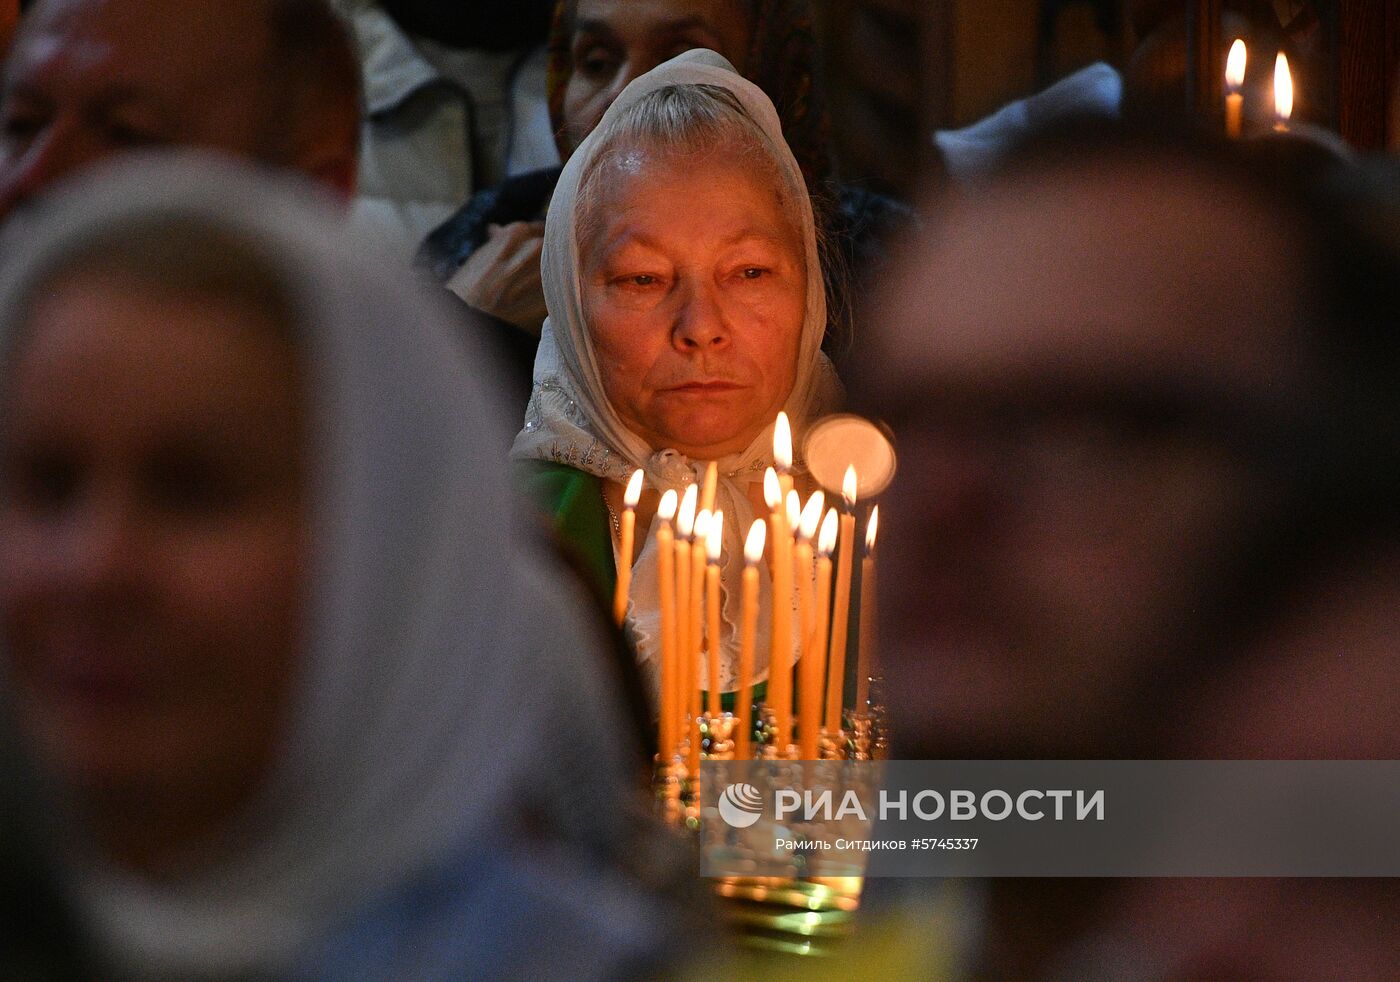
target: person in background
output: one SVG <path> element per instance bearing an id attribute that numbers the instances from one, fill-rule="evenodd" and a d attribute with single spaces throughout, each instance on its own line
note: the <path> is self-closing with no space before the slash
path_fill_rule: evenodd
<path id="1" fill-rule="evenodd" d="M 1349 516 L 1392 503 L 1398 489 L 1367 468 L 1394 458 L 1397 276 L 1353 230 L 1306 188 L 1186 137 L 1084 127 L 1044 138 L 1004 167 L 980 193 L 944 197 L 934 206 L 939 234 L 908 253 L 868 320 L 868 358 L 851 379 L 856 403 L 887 420 L 899 439 L 901 472 L 885 503 L 893 525 L 910 530 L 883 550 L 882 629 L 891 724 L 900 757 L 961 759 L 1158 758 L 1179 749 L 1182 719 L 1203 707 L 1200 684 L 1218 684 L 1217 716 L 1242 694 L 1228 680 L 1234 659 L 1278 613 L 1291 580 L 1349 540 Z M 985 977 L 1041 978 L 1112 908 L 1114 891 L 1100 880 L 1006 881 L 978 885 L 986 904 L 972 965 Z"/>
<path id="2" fill-rule="evenodd" d="M 234 5 L 200 0 L 42 0 L 26 14 L 5 65 L 0 104 L 0 221 L 56 181 L 91 164 L 134 149 L 195 147 L 306 175 L 344 198 L 354 190 L 359 119 L 358 73 L 346 32 L 324 0 L 252 0 Z"/>
<path id="3" fill-rule="evenodd" d="M 725 593 L 721 685 L 734 691 L 743 539 L 755 517 L 767 513 L 761 492 L 764 467 L 773 463 L 773 426 L 779 410 L 787 411 L 798 443 L 810 421 L 834 408 L 841 395 L 834 371 L 820 347 L 827 316 L 812 208 L 801 172 L 782 137 L 779 120 L 766 96 L 714 52 L 697 49 L 672 59 L 628 85 L 564 168 L 548 219 L 542 265 L 550 314 L 542 335 L 529 410 L 511 452 L 526 487 L 541 500 L 559 533 L 585 559 L 600 597 L 611 598 L 618 562 L 633 564 L 632 599 L 626 622 L 644 666 L 654 669 L 658 660 L 657 500 L 662 491 L 702 480 L 710 460 L 718 464 L 717 508 L 724 513 Z M 623 487 L 637 467 L 645 471 L 647 490 L 638 509 L 634 555 L 616 556 Z M 760 642 L 756 678 L 766 671 L 767 642 Z"/>
<path id="4" fill-rule="evenodd" d="M 828 148 L 824 97 L 816 68 L 817 54 L 811 3 L 800 0 L 560 0 L 550 37 L 549 108 L 561 158 L 567 159 L 597 123 L 608 106 L 631 81 L 687 49 L 706 48 L 716 51 L 763 91 L 778 110 L 784 138 L 797 161 L 815 205 L 826 261 L 832 321 L 826 349 L 840 363 L 848 346 L 848 298 L 858 295 L 881 265 L 887 244 L 908 226 L 911 217 L 904 206 L 859 187 L 838 182 Z M 523 409 L 540 328 L 546 314 L 539 262 L 545 211 L 559 177 L 557 167 L 515 178 L 476 194 L 424 242 L 419 261 L 468 305 L 495 318 Z"/>
<path id="5" fill-rule="evenodd" d="M 231 164 L 166 157 L 130 160 L 38 206 L 0 272 L 0 662 L 25 748 L 40 766 L 65 878 L 106 979 L 619 977 L 672 952 L 673 906 L 628 871 L 658 855 L 638 807 L 643 769 L 594 623 L 521 525 L 496 448 L 505 424 L 445 315 L 381 254 L 345 232 L 338 212 Z"/>
<path id="6" fill-rule="evenodd" d="M 360 183 L 353 210 L 353 220 L 400 241 L 407 255 L 466 198 L 513 175 L 558 163 L 545 100 L 546 40 L 552 0 L 334 0 L 353 29 L 363 70 L 366 113 L 360 151 Z"/>

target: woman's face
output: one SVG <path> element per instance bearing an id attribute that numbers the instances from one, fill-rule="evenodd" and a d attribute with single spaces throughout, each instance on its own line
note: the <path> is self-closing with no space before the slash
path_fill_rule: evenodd
<path id="1" fill-rule="evenodd" d="M 266 772 L 278 737 L 300 641 L 306 543 L 305 412 L 295 352 L 263 319 L 228 302 L 154 291 L 121 280 L 78 275 L 45 294 L 30 318 L 7 377 L 0 435 L 0 640 L 11 659 L 20 718 L 43 758 L 91 804 L 180 799 L 216 813 L 236 806 Z"/>
<path id="2" fill-rule="evenodd" d="M 583 304 L 606 395 L 622 421 L 655 448 L 674 448 L 691 457 L 713 459 L 745 449 L 782 408 L 793 387 L 806 302 L 806 269 L 802 240 L 784 210 L 772 177 L 742 155 L 716 150 L 681 156 L 642 151 L 625 153 L 600 164 L 610 172 L 595 176 L 597 229 L 581 244 Z"/>
<path id="3" fill-rule="evenodd" d="M 603 114 L 630 81 L 692 48 L 712 48 L 743 71 L 751 33 L 748 14 L 742 0 L 578 0 L 571 43 L 571 72 L 563 97 L 563 118 L 566 153 L 571 153 L 601 120 Z"/>

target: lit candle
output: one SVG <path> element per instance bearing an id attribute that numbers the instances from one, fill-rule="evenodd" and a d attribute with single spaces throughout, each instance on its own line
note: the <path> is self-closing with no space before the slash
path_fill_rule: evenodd
<path id="1" fill-rule="evenodd" d="M 659 748 L 662 761 L 668 763 L 678 744 L 676 693 L 678 685 L 676 657 L 675 576 L 672 521 L 676 513 L 678 497 L 674 490 L 668 490 L 661 498 L 657 516 L 661 523 L 657 535 L 661 646 L 659 714 Z"/>
<path id="2" fill-rule="evenodd" d="M 706 609 L 706 621 L 708 694 L 707 711 L 711 718 L 717 718 L 721 712 L 720 673 L 719 669 L 723 651 L 720 620 L 721 604 L 720 568 L 724 516 L 722 512 L 715 512 L 710 519 L 707 532 Z"/>
<path id="3" fill-rule="evenodd" d="M 868 711 L 869 693 L 869 682 L 875 670 L 876 624 L 876 577 L 874 556 L 878 526 L 878 505 L 872 509 L 867 525 L 865 540 L 865 551 L 862 567 L 856 710 L 861 713 Z"/>
<path id="4" fill-rule="evenodd" d="M 752 758 L 751 736 L 753 728 L 752 711 L 756 632 L 759 609 L 759 590 L 758 565 L 762 560 L 765 547 L 766 526 L 762 518 L 753 522 L 746 540 L 742 593 L 740 651 L 737 669 L 738 685 L 736 696 L 736 707 L 738 718 L 738 734 L 736 746 L 736 759 L 745 760 Z"/>
<path id="5" fill-rule="evenodd" d="M 1229 51 L 1226 69 L 1226 131 L 1229 138 L 1238 139 L 1242 132 L 1242 120 L 1243 98 L 1241 90 L 1245 79 L 1247 56 L 1246 46 L 1242 39 L 1235 39 Z"/>
<path id="6" fill-rule="evenodd" d="M 794 488 L 791 473 L 793 458 L 792 436 L 789 418 L 785 412 L 780 412 L 775 423 L 773 443 L 774 447 L 774 459 L 781 489 L 784 496 Z"/>
<path id="7" fill-rule="evenodd" d="M 706 583 L 706 557 L 709 526 L 712 518 L 709 511 L 701 511 L 696 517 L 691 555 L 691 590 L 689 606 L 690 616 L 689 635 L 691 642 L 687 682 L 687 709 L 692 719 L 693 754 L 698 763 L 699 744 L 698 722 L 702 712 L 701 692 L 704 686 L 700 671 L 700 655 L 704 638 L 704 590 Z"/>
<path id="8" fill-rule="evenodd" d="M 1276 60 L 1274 84 L 1276 120 L 1274 129 L 1279 132 L 1287 132 L 1293 110 L 1294 102 L 1294 89 L 1286 55 L 1280 51 Z"/>
<path id="9" fill-rule="evenodd" d="M 839 555 L 836 571 L 836 586 L 832 609 L 832 621 L 829 651 L 826 726 L 833 734 L 840 726 L 847 641 L 855 527 L 854 511 L 858 485 L 857 475 L 853 466 L 848 466 L 843 482 L 843 507 L 840 519 L 840 530 L 838 543 Z"/>
<path id="10" fill-rule="evenodd" d="M 838 532 L 838 517 L 836 509 L 828 509 L 822 522 L 818 540 L 815 589 L 817 610 L 814 634 L 814 649 L 819 655 L 814 661 L 814 673 L 819 678 L 813 690 L 818 698 L 821 694 L 822 669 L 826 668 L 825 656 L 830 626 L 832 555 L 835 549 Z"/>
<path id="11" fill-rule="evenodd" d="M 812 594 L 813 546 L 824 502 L 824 494 L 818 490 L 809 500 L 797 521 L 798 536 L 795 552 L 795 574 L 797 578 L 802 652 L 799 668 L 800 688 L 798 719 L 800 758 L 806 760 L 817 759 L 817 753 L 822 701 L 821 696 L 823 658 L 821 650 L 814 646 L 815 607 Z"/>
<path id="12" fill-rule="evenodd" d="M 675 559 L 677 666 L 678 673 L 674 707 L 677 714 L 679 734 L 689 733 L 686 723 L 690 702 L 686 693 L 696 678 L 692 660 L 693 642 L 690 636 L 691 612 L 691 539 L 693 535 L 695 509 L 698 493 L 696 485 L 687 485 L 677 512 L 674 549 Z"/>
<path id="13" fill-rule="evenodd" d="M 617 579 L 614 602 L 614 620 L 620 627 L 625 619 L 629 599 L 632 570 L 632 556 L 634 545 L 635 509 L 640 497 L 643 475 L 643 471 L 639 468 L 633 474 L 626 488 L 624 499 L 625 508 L 620 520 L 619 535 L 620 540 L 617 564 Z"/>
<path id="14" fill-rule="evenodd" d="M 717 490 L 717 463 L 711 460 L 706 469 L 700 501 L 700 509 L 714 512 Z"/>
<path id="15" fill-rule="evenodd" d="M 775 498 L 770 498 L 770 537 L 772 541 L 772 621 L 767 702 L 775 716 L 779 756 L 783 756 L 791 737 L 792 691 L 792 633 L 793 563 L 792 538 L 787 522 L 786 508 L 783 495 L 779 492 Z M 765 480 L 766 491 L 769 483 Z"/>

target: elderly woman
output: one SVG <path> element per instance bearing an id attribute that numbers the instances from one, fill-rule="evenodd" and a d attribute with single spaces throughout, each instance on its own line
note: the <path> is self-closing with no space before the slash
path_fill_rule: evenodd
<path id="1" fill-rule="evenodd" d="M 812 2 L 803 0 L 559 0 L 550 39 L 549 106 L 561 158 L 567 160 L 602 117 L 608 106 L 631 81 L 685 50 L 703 48 L 715 50 L 760 88 L 774 104 L 787 142 L 817 203 L 817 220 L 827 252 L 834 306 L 826 348 L 839 359 L 847 352 L 846 297 L 861 289 L 879 268 L 887 243 L 913 220 L 905 206 L 862 188 L 836 182 L 827 142 L 828 123 L 817 59 Z M 558 167 L 516 176 L 478 193 L 425 241 L 419 259 L 460 298 L 498 321 L 493 334 L 509 357 L 509 381 L 523 387 L 518 404 L 524 405 L 540 325 L 546 313 L 538 261 L 543 237 L 542 220 L 559 176 Z"/>
<path id="2" fill-rule="evenodd" d="M 565 166 L 547 222 L 542 268 L 550 315 L 544 327 L 527 418 L 511 452 L 555 516 L 557 527 L 587 560 L 600 590 L 610 591 L 619 561 L 634 564 L 633 601 L 628 621 L 644 665 L 655 662 L 658 614 L 654 512 L 657 492 L 701 479 L 708 462 L 717 461 L 720 478 L 717 506 L 725 514 L 725 656 L 719 672 L 726 691 L 733 689 L 742 535 L 763 508 L 761 480 L 772 459 L 772 425 L 784 409 L 798 430 L 837 401 L 838 383 L 820 347 L 827 316 L 811 201 L 769 99 L 714 52 L 692 50 L 629 84 Z M 634 468 L 644 469 L 650 491 L 638 511 L 639 546 L 633 556 L 616 555 L 623 486 Z"/>
<path id="3" fill-rule="evenodd" d="M 613 977 L 656 954 L 666 917 L 616 863 L 639 844 L 626 807 L 639 766 L 592 626 L 568 589 L 513 530 L 511 493 L 493 451 L 500 419 L 443 318 L 322 210 L 240 171 L 144 161 L 59 201 L 25 228 L 24 249 L 10 250 L 0 300 L 0 661 L 26 744 L 47 775 L 66 845 L 66 878 L 108 977 L 140 979 L 517 977 L 558 977 L 565 967 L 533 941 L 542 929 L 570 947 L 569 977 Z M 581 823 L 580 800 L 609 802 Z M 576 739 L 581 712 L 591 720 L 588 740 Z"/>

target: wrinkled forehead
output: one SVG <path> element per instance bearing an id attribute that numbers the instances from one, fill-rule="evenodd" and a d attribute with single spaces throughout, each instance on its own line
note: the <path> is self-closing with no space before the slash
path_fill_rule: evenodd
<path id="1" fill-rule="evenodd" d="M 1301 247 L 1262 203 L 1248 200 L 1227 181 L 1165 166 L 1109 169 L 1080 174 L 1060 172 L 1019 179 L 951 204 L 931 219 L 932 237 L 909 254 L 870 327 L 884 384 L 1015 388 L 1023 384 L 1094 384 L 1096 380 L 1181 377 L 1245 393 L 1299 378 L 1304 264 Z"/>

